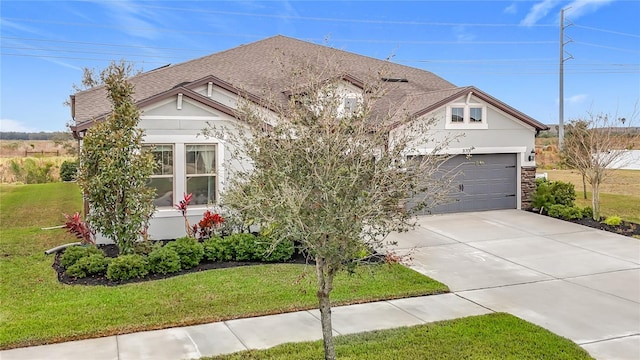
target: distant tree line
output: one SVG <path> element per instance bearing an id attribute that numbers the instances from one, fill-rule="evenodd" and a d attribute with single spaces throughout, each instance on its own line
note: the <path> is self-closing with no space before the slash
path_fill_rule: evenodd
<path id="1" fill-rule="evenodd" d="M 50 140 L 59 141 L 72 140 L 73 138 L 71 134 L 72 133 L 59 131 L 57 132 L 0 132 L 0 140 Z"/>

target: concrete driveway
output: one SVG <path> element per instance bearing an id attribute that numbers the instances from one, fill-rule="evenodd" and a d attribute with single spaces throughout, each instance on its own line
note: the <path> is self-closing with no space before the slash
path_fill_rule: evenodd
<path id="1" fill-rule="evenodd" d="M 419 226 L 411 232 L 391 235 L 391 240 L 398 240 L 398 253 L 413 253 L 412 268 L 446 284 L 458 295 L 493 311 L 506 312 L 541 326 L 580 345 L 597 359 L 640 359 L 640 240 L 613 234 L 519 210 L 495 211 L 428 216 L 419 218 Z"/>

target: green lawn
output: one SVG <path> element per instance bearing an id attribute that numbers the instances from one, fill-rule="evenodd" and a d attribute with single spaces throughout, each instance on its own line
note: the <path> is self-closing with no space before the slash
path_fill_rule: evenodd
<path id="1" fill-rule="evenodd" d="M 622 195 L 616 194 L 600 193 L 600 202 L 601 214 L 603 217 L 614 216 L 618 216 L 624 220 L 640 224 L 640 196 Z M 582 207 L 588 206 L 591 207 L 592 203 L 592 197 L 590 192 L 587 193 L 587 198 L 585 201 L 583 192 L 576 191 L 576 205 Z"/>
<path id="2" fill-rule="evenodd" d="M 569 340 L 558 336 L 542 328 L 510 315 L 501 313 L 471 317 L 410 327 L 342 336 L 336 338 L 336 351 L 339 359 L 365 359 L 369 360 L 404 359 L 429 359 L 436 360 L 449 359 L 453 360 L 466 359 L 592 359 L 585 350 Z M 302 360 L 323 358 L 323 349 L 321 341 L 285 344 L 266 350 L 251 350 L 207 359 L 265 359 Z"/>
<path id="3" fill-rule="evenodd" d="M 207 271 L 152 282 L 132 284 L 116 287 L 93 287 L 64 285 L 59 283 L 51 266 L 54 257 L 44 255 L 44 251 L 54 246 L 76 241 L 62 229 L 46 230 L 40 228 L 63 224 L 62 212 L 71 213 L 82 210 L 79 190 L 75 184 L 55 183 L 38 185 L 0 186 L 0 297 L 1 305 L 0 349 L 162 328 L 313 308 L 317 306 L 315 295 L 315 273 L 313 267 L 301 265 L 265 265 Z M 335 305 L 447 292 L 447 287 L 400 265 L 372 267 L 363 267 L 353 275 L 341 274 L 336 280 L 332 299 Z"/>

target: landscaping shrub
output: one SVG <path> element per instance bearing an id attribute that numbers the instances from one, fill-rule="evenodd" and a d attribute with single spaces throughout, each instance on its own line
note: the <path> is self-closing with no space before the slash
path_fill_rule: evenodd
<path id="1" fill-rule="evenodd" d="M 567 220 L 582 219 L 584 216 L 582 209 L 572 206 L 568 206 L 560 204 L 551 205 L 548 209 L 548 215 L 555 218 L 559 218 Z"/>
<path id="2" fill-rule="evenodd" d="M 161 243 L 155 244 L 151 241 L 138 241 L 140 242 L 136 242 L 133 246 L 133 253 L 145 256 L 150 254 L 156 247 L 158 245 Z"/>
<path id="3" fill-rule="evenodd" d="M 78 169 L 78 161 L 66 161 L 66 160 L 61 164 L 59 173 L 61 181 L 75 181 L 77 177 Z"/>
<path id="4" fill-rule="evenodd" d="M 582 211 L 583 217 L 589 218 L 593 218 L 593 210 L 591 206 L 587 206 L 583 208 L 582 207 Z"/>
<path id="5" fill-rule="evenodd" d="M 239 234 L 234 234 L 227 237 L 233 244 L 235 248 L 235 259 L 238 261 L 250 261 L 259 260 L 261 256 L 260 251 L 257 245 L 257 239 L 255 235 L 248 233 L 237 233 Z"/>
<path id="6" fill-rule="evenodd" d="M 606 225 L 613 226 L 617 226 L 621 225 L 622 221 L 622 219 L 618 216 L 609 216 L 603 221 Z"/>
<path id="7" fill-rule="evenodd" d="M 80 258 L 88 257 L 93 254 L 103 254 L 101 250 L 100 250 L 94 246 L 73 246 L 65 249 L 65 250 L 60 259 L 60 264 L 66 269 L 67 269 L 76 263 Z"/>
<path id="8" fill-rule="evenodd" d="M 86 257 L 82 257 L 66 270 L 66 273 L 70 276 L 78 278 L 83 278 L 92 275 L 101 275 L 106 273 L 108 266 L 112 259 L 105 257 L 103 253 L 98 254 L 92 254 Z"/>
<path id="9" fill-rule="evenodd" d="M 26 158 L 22 161 L 16 160 L 11 160 L 9 167 L 14 176 L 17 181 L 27 184 L 33 184 L 53 182 L 53 177 L 51 171 L 54 165 L 52 162 L 46 161 L 41 161 L 38 163 L 34 160 L 30 158 Z"/>
<path id="10" fill-rule="evenodd" d="M 170 243 L 165 246 L 173 250 L 177 253 L 180 258 L 181 267 L 184 269 L 188 269 L 198 265 L 204 256 L 204 250 L 203 245 L 199 243 L 196 239 L 189 237 L 182 237 Z"/>
<path id="11" fill-rule="evenodd" d="M 111 261 L 107 268 L 107 278 L 114 281 L 121 280 L 126 280 L 136 278 L 141 278 L 147 275 L 149 271 L 147 261 L 143 256 L 136 254 L 131 254 L 129 255 L 122 255 Z"/>
<path id="12" fill-rule="evenodd" d="M 149 268 L 151 272 L 161 274 L 166 274 L 181 271 L 181 261 L 180 257 L 176 251 L 169 247 L 157 247 L 149 253 L 148 258 Z"/>
<path id="13" fill-rule="evenodd" d="M 561 181 L 550 182 L 545 179 L 536 179 L 536 191 L 533 196 L 532 201 L 532 207 L 540 209 L 547 209 L 547 211 L 554 205 L 562 205 L 570 207 L 574 207 L 574 202 L 576 197 L 574 185 L 570 183 L 566 183 Z"/>
<path id="14" fill-rule="evenodd" d="M 256 238 L 256 250 L 257 260 L 268 262 L 282 262 L 291 259 L 295 249 L 293 241 L 287 240 L 283 240 L 277 241 L 268 237 L 263 236 Z"/>
<path id="15" fill-rule="evenodd" d="M 550 191 L 553 197 L 555 204 L 561 204 L 569 207 L 573 207 L 576 198 L 575 187 L 573 184 L 565 182 L 559 181 L 555 181 L 550 183 Z"/>
<path id="16" fill-rule="evenodd" d="M 213 261 L 230 261 L 235 259 L 235 247 L 232 241 L 234 239 L 229 239 L 229 237 L 223 238 L 215 236 L 209 239 L 208 239 L 203 242 L 204 251 L 204 255 L 208 260 Z"/>

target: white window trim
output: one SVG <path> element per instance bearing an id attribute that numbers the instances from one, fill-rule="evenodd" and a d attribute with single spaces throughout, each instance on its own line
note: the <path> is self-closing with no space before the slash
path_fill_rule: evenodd
<path id="1" fill-rule="evenodd" d="M 178 135 L 164 134 L 162 135 L 146 135 L 143 140 L 144 144 L 171 144 L 174 148 L 174 192 L 175 190 L 174 202 L 179 202 L 186 191 L 186 165 L 184 159 L 186 159 L 186 144 L 215 144 L 217 149 L 216 160 L 216 181 L 217 185 L 215 197 L 219 201 L 225 178 L 225 173 L 223 164 L 225 157 L 225 141 L 214 138 L 205 138 L 195 135 Z M 153 218 L 182 217 L 182 213 L 174 207 L 170 208 L 167 207 L 157 208 Z M 189 205 L 188 215 L 202 215 L 202 211 L 218 204 Z M 182 161 L 177 160 L 182 159 Z"/>
<path id="2" fill-rule="evenodd" d="M 446 106 L 445 117 L 445 129 L 488 129 L 487 112 L 487 106 L 483 104 L 467 103 L 452 103 Z M 452 108 L 464 108 L 464 118 L 463 122 L 451 122 Z M 470 122 L 470 108 L 482 108 L 482 122 Z"/>

